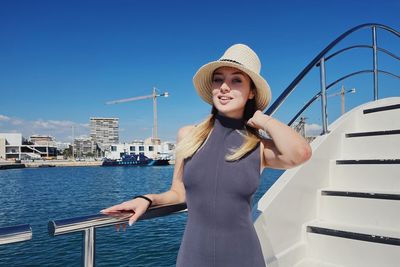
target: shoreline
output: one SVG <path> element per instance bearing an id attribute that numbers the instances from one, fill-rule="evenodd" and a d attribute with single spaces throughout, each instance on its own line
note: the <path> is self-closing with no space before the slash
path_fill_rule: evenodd
<path id="1" fill-rule="evenodd" d="M 83 167 L 96 166 L 100 166 L 102 165 L 102 161 L 55 161 L 47 160 L 43 162 L 28 162 L 22 163 L 28 168 L 51 167 Z"/>
<path id="2" fill-rule="evenodd" d="M 102 161 L 74 161 L 62 160 L 64 161 L 56 160 L 45 160 L 47 161 L 33 162 L 23 162 L 19 163 L 9 162 L 0 162 L 0 170 L 12 169 L 27 168 L 40 168 L 61 167 L 95 167 L 100 166 L 102 165 Z M 176 161 L 171 160 L 168 165 L 174 165 Z"/>
<path id="3" fill-rule="evenodd" d="M 93 167 L 102 165 L 102 161 L 70 161 L 64 160 L 66 161 L 52 160 L 45 160 L 47 161 L 33 162 L 12 163 L 10 162 L 1 162 L 0 165 L 0 170 L 5 169 L 31 168 L 56 167 L 88 167 L 92 166 Z"/>

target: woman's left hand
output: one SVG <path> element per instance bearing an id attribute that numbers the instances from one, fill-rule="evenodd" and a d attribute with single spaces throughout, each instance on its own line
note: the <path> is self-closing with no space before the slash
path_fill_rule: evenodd
<path id="1" fill-rule="evenodd" d="M 268 165 L 264 165 L 271 168 L 286 169 L 294 167 L 308 160 L 312 154 L 311 148 L 307 141 L 298 133 L 292 128 L 268 115 L 264 114 L 259 110 L 257 110 L 252 117 L 247 122 L 248 125 L 257 129 L 261 129 L 269 135 L 269 140 L 262 140 L 264 161 Z"/>
<path id="2" fill-rule="evenodd" d="M 252 118 L 251 118 L 247 121 L 247 125 L 257 129 L 261 129 L 265 131 L 265 127 L 267 123 L 272 117 L 269 116 L 263 113 L 259 110 L 257 110 L 254 114 Z"/>

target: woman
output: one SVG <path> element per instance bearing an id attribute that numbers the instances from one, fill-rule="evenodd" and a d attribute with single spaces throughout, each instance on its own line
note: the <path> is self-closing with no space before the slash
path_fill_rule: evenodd
<path id="1" fill-rule="evenodd" d="M 106 209 L 102 212 L 135 211 L 129 221 L 130 226 L 152 205 L 162 205 L 186 202 L 188 207 L 188 219 L 177 259 L 177 267 L 264 267 L 265 263 L 258 238 L 251 219 L 251 210 L 254 193 L 258 189 L 260 174 L 264 168 L 288 169 L 307 161 L 311 155 L 311 150 L 307 141 L 288 126 L 269 116 L 262 113 L 270 101 L 271 93 L 267 82 L 259 74 L 261 65 L 257 55 L 247 45 L 237 44 L 230 47 L 219 60 L 211 62 L 201 67 L 192 79 L 199 96 L 213 107 L 210 116 L 198 125 L 181 127 L 177 136 L 176 159 L 172 185 L 169 191 L 159 194 L 148 194 Z M 271 138 L 265 138 L 260 135 L 259 130 L 265 131 Z"/>

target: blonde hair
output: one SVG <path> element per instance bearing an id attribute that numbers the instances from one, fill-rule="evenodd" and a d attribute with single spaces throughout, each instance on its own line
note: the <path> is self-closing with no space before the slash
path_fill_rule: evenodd
<path id="1" fill-rule="evenodd" d="M 195 152 L 203 146 L 208 138 L 214 126 L 215 121 L 215 117 L 218 111 L 213 105 L 212 113 L 207 118 L 197 125 L 177 144 L 175 152 L 176 152 L 176 158 L 180 158 L 185 159 L 193 156 Z M 225 156 L 226 161 L 235 161 L 241 158 L 256 147 L 262 138 L 256 129 L 249 126 L 245 124 L 245 131 L 237 131 L 242 135 L 244 140 L 241 146 L 236 148 L 230 148 L 230 153 Z M 247 120 L 252 117 L 255 111 L 255 103 L 254 98 L 246 103 L 243 119 Z"/>

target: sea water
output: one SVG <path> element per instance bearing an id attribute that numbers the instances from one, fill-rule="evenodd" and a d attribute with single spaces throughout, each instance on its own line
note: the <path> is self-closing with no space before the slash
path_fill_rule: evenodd
<path id="1" fill-rule="evenodd" d="M 0 227 L 4 227 L 22 224 L 31 224 L 33 235 L 32 240 L 24 242 L 4 245 L 0 245 L 0 266 L 80 266 L 82 253 L 82 234 L 76 233 L 54 237 L 48 236 L 47 225 L 49 220 L 53 220 L 97 214 L 102 209 L 129 199 L 138 194 L 160 193 L 168 190 L 171 186 L 173 171 L 173 166 L 156 166 L 152 167 L 66 167 L 5 170 L 0 171 Z M 131 227 L 127 227 L 126 232 L 117 232 L 114 226 L 96 229 L 96 266 L 124 266 L 153 267 L 174 266 L 187 219 L 187 212 L 147 220 L 138 221 Z M 279 170 L 267 170 L 262 173 L 260 186 L 255 196 L 254 205 L 283 172 Z"/>

